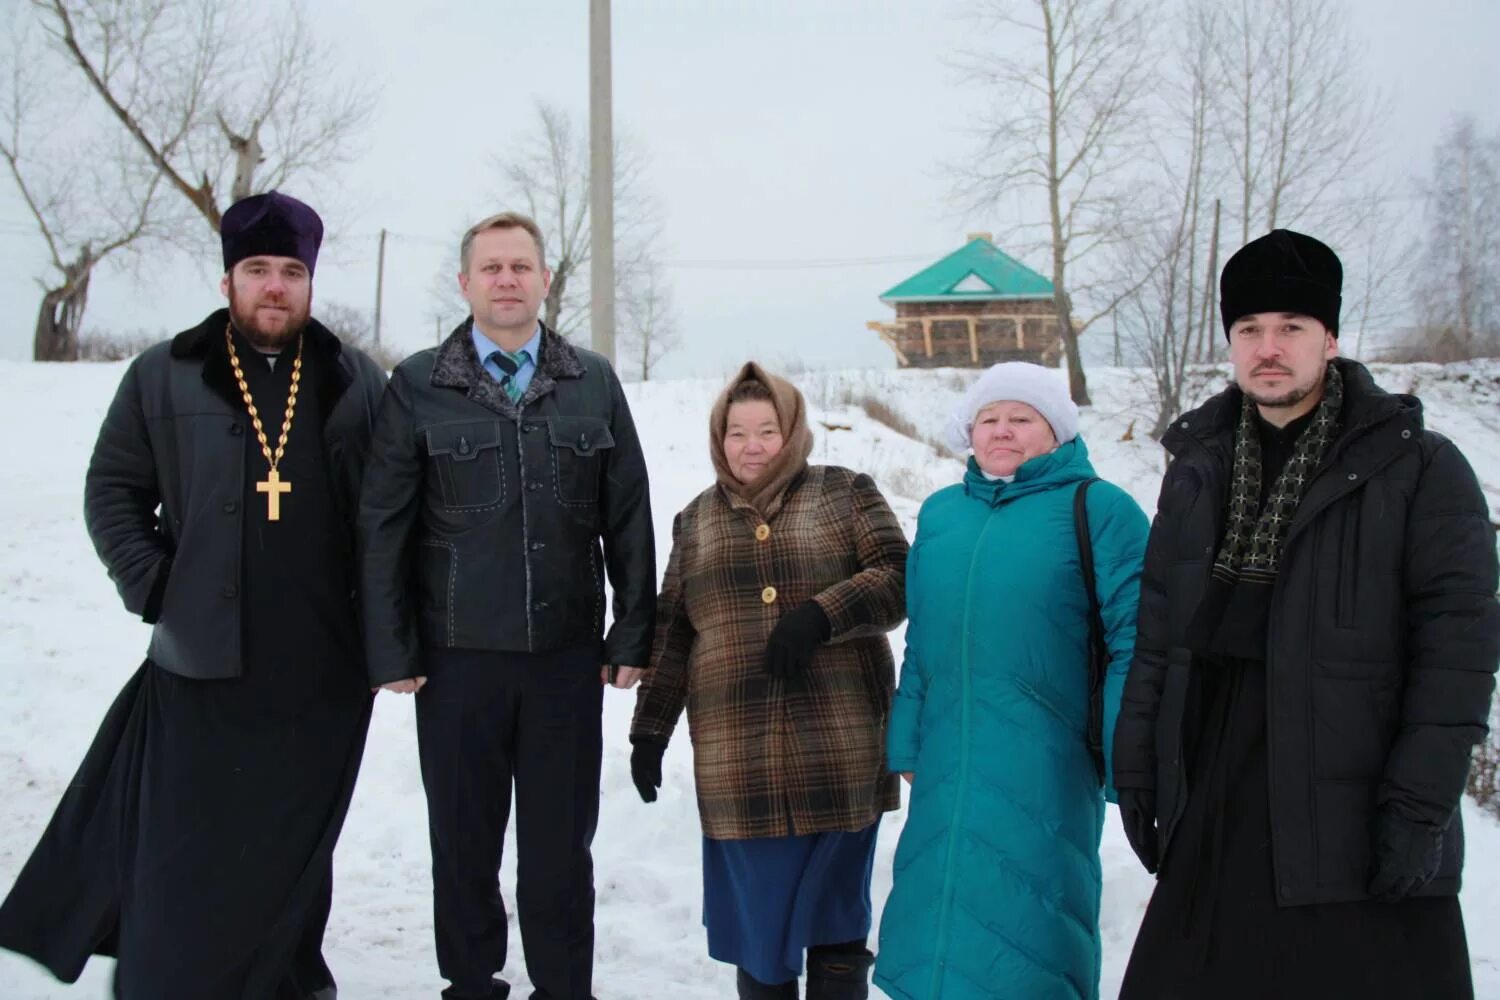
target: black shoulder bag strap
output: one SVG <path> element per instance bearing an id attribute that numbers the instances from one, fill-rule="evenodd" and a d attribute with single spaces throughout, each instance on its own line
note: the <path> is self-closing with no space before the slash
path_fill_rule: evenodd
<path id="1" fill-rule="evenodd" d="M 1086 503 L 1088 487 L 1098 479 L 1089 479 L 1080 483 L 1076 489 L 1073 508 L 1075 532 L 1089 609 L 1088 673 L 1089 709 L 1086 738 L 1101 786 L 1106 782 L 1106 772 L 1103 745 L 1103 689 L 1110 658 L 1097 593 L 1090 531 Z"/>

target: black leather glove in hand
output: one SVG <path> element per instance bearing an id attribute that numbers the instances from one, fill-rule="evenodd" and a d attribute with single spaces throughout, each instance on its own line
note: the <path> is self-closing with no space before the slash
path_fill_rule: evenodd
<path id="1" fill-rule="evenodd" d="M 771 676 L 784 679 L 798 675 L 808 667 L 818 646 L 827 641 L 831 634 L 831 625 L 825 613 L 815 601 L 807 600 L 780 618 L 769 636 L 763 670 Z"/>
<path id="2" fill-rule="evenodd" d="M 650 803 L 657 799 L 657 791 L 662 785 L 662 764 L 666 743 L 656 738 L 643 736 L 639 737 L 634 736 L 630 738 L 633 745 L 630 763 L 632 780 L 643 802 Z"/>
<path id="3" fill-rule="evenodd" d="M 1397 901 L 1426 885 L 1437 873 L 1442 861 L 1443 829 L 1427 824 L 1408 820 L 1390 811 L 1382 810 L 1376 816 L 1374 839 L 1375 872 L 1368 889 L 1371 896 L 1389 902 Z"/>
<path id="4" fill-rule="evenodd" d="M 1158 849 L 1157 832 L 1155 822 L 1155 792 L 1147 789 L 1119 788 L 1117 792 L 1119 809 L 1127 839 L 1132 849 L 1149 874 L 1157 873 Z"/>

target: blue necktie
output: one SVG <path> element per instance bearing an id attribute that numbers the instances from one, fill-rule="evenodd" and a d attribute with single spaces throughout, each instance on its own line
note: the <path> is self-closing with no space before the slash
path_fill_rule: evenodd
<path id="1" fill-rule="evenodd" d="M 521 389 L 515 377 L 523 364 L 530 360 L 529 352 L 524 349 L 513 354 L 498 348 L 490 354 L 486 360 L 494 362 L 504 374 L 499 382 L 513 403 L 518 401 L 521 395 Z"/>

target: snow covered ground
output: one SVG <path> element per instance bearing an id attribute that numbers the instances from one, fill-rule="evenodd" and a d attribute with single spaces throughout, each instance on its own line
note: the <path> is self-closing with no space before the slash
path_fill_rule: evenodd
<path id="1" fill-rule="evenodd" d="M 122 611 L 80 523 L 82 477 L 99 423 L 124 366 L 0 364 L 0 426 L 7 429 L 5 488 L 0 496 L 0 734 L 0 890 L 7 889 L 45 824 L 108 704 L 143 655 L 148 630 Z M 733 996 L 733 971 L 706 958 L 700 921 L 699 840 L 687 740 L 676 740 L 667 753 L 663 795 L 649 807 L 639 801 L 629 780 L 627 731 L 634 694 L 610 691 L 606 697 L 604 795 L 596 852 L 598 883 L 596 991 L 604 1000 L 699 1000 Z M 435 997 L 439 985 L 432 951 L 428 848 L 410 698 L 381 695 L 359 785 L 337 857 L 335 901 L 326 949 L 345 998 Z M 918 437 L 937 439 L 944 417 L 970 375 L 957 372 L 860 371 L 801 375 L 818 438 L 813 459 L 871 472 L 911 530 L 922 496 L 959 477 L 959 462 L 869 417 L 863 400 L 875 399 L 915 427 Z M 630 386 L 630 399 L 650 463 L 660 566 L 665 566 L 672 514 L 712 481 L 706 446 L 706 414 L 720 382 L 699 380 Z M 1494 517 L 1500 518 L 1500 362 L 1466 366 L 1375 366 L 1381 384 L 1423 396 L 1429 425 L 1454 437 L 1480 472 Z M 1164 462 L 1145 432 L 1152 425 L 1139 376 L 1127 369 L 1094 369 L 1090 374 L 1095 403 L 1082 422 L 1099 473 L 1127 488 L 1150 513 Z M 1479 996 L 1500 999 L 1500 826 L 1465 802 L 1469 862 L 1463 898 Z M 1150 887 L 1112 816 L 1104 834 L 1103 996 L 1115 996 Z M 77 988 L 70 991 L 21 958 L 0 951 L 0 999 L 31 1000 L 108 995 L 109 962 L 95 959 Z M 874 880 L 877 910 L 889 887 L 891 859 L 903 812 L 886 819 Z M 513 926 L 509 977 L 526 996 L 519 938 Z M 512 886 L 514 854 L 508 849 L 504 878 Z M 1134 440 L 1121 441 L 1134 420 Z"/>

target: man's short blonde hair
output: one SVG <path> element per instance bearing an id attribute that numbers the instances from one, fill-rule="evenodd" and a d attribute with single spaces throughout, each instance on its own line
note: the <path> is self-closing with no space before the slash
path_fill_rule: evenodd
<path id="1" fill-rule="evenodd" d="M 460 257 L 461 271 L 467 273 L 469 266 L 473 241 L 479 233 L 497 229 L 521 228 L 530 234 L 534 241 L 538 252 L 538 263 L 543 269 L 547 268 L 544 239 L 541 229 L 533 219 L 526 215 L 515 212 L 503 212 L 486 218 L 472 226 L 463 236 L 460 247 Z"/>

